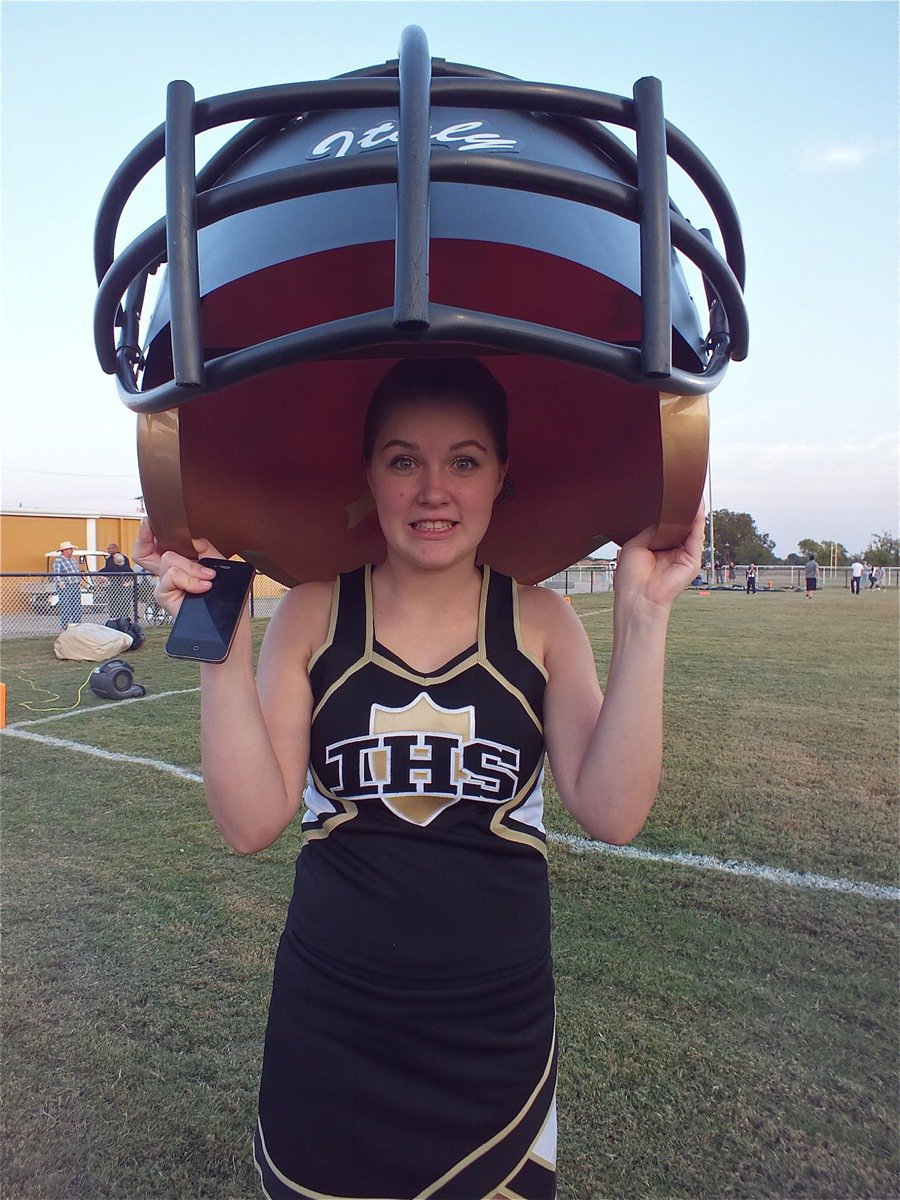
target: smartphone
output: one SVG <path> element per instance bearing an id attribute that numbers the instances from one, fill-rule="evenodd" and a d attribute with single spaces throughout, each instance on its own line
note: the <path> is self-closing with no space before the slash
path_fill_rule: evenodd
<path id="1" fill-rule="evenodd" d="M 186 594 L 176 617 L 165 648 L 168 656 L 212 663 L 222 663 L 227 657 L 251 587 L 256 568 L 247 562 L 202 558 L 201 565 L 211 568 L 217 573 L 209 590 L 201 594 Z"/>

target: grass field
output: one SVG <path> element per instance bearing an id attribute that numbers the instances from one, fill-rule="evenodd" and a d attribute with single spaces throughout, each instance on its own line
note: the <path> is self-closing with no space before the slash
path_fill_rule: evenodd
<path id="1" fill-rule="evenodd" d="M 667 680 L 665 773 L 657 805 L 637 845 L 655 853 L 683 852 L 880 885 L 881 897 L 803 887 L 683 864 L 616 856 L 595 845 L 552 840 L 550 854 L 561 1043 L 560 1200 L 896 1197 L 900 1192 L 897 1122 L 897 796 L 898 640 L 896 599 L 889 593 L 852 598 L 836 588 L 807 601 L 797 593 L 684 595 L 673 612 Z M 164 631 L 153 630 L 145 647 L 128 657 L 149 693 L 147 699 L 105 707 L 86 688 L 75 714 L 10 730 L 56 741 L 3 736 L 3 1190 L 10 1200 L 245 1198 L 258 1194 L 249 1152 L 271 962 L 290 890 L 297 830 L 260 855 L 242 859 L 225 847 L 206 814 L 198 772 L 196 667 L 164 658 Z M 27 721 L 73 703 L 91 665 L 56 662 L 48 639 L 5 642 L 1 650 L 9 723 Z M 575 597 L 603 675 L 610 650 L 611 597 Z M 547 825 L 555 835 L 578 833 L 550 791 Z"/>

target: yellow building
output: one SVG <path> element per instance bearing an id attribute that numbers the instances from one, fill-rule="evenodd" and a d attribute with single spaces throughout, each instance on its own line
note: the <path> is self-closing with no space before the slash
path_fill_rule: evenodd
<path id="1" fill-rule="evenodd" d="M 85 571 L 97 571 L 103 566 L 107 546 L 114 541 L 130 559 L 141 516 L 2 512 L 0 516 L 0 576 L 10 576 L 0 581 L 0 615 L 6 618 L 22 613 L 32 613 L 35 608 L 35 596 L 46 589 L 46 580 L 16 578 L 21 575 L 44 575 L 50 571 L 61 541 L 71 541 L 77 550 L 89 552 L 80 564 Z M 261 575 L 254 580 L 255 615 L 268 617 L 286 589 L 282 584 Z"/>
<path id="2" fill-rule="evenodd" d="M 3 512 L 0 516 L 0 574 L 32 572 L 39 573 L 48 571 L 52 562 L 47 556 L 48 552 L 57 550 L 61 541 L 70 540 L 78 550 L 105 552 L 108 545 L 114 542 L 130 557 L 141 517 L 76 514 Z"/>

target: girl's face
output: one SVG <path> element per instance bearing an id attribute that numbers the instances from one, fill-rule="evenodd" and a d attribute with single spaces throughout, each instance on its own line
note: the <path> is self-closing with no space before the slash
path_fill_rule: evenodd
<path id="1" fill-rule="evenodd" d="M 377 435 L 367 475 L 389 552 L 425 569 L 437 569 L 473 558 L 489 524 L 493 505 L 502 485 L 507 468 L 498 459 L 492 436 L 483 418 L 467 402 L 397 405 L 389 413 Z"/>

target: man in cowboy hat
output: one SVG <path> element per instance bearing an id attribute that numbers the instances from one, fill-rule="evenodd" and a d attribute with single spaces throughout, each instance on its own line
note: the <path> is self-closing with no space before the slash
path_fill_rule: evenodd
<path id="1" fill-rule="evenodd" d="M 59 596 L 59 616 L 61 627 L 64 631 L 68 624 L 80 622 L 82 617 L 81 590 L 81 569 L 74 557 L 74 545 L 69 541 L 61 541 L 59 548 L 59 554 L 53 563 L 53 574 L 57 577 L 56 586 Z"/>

